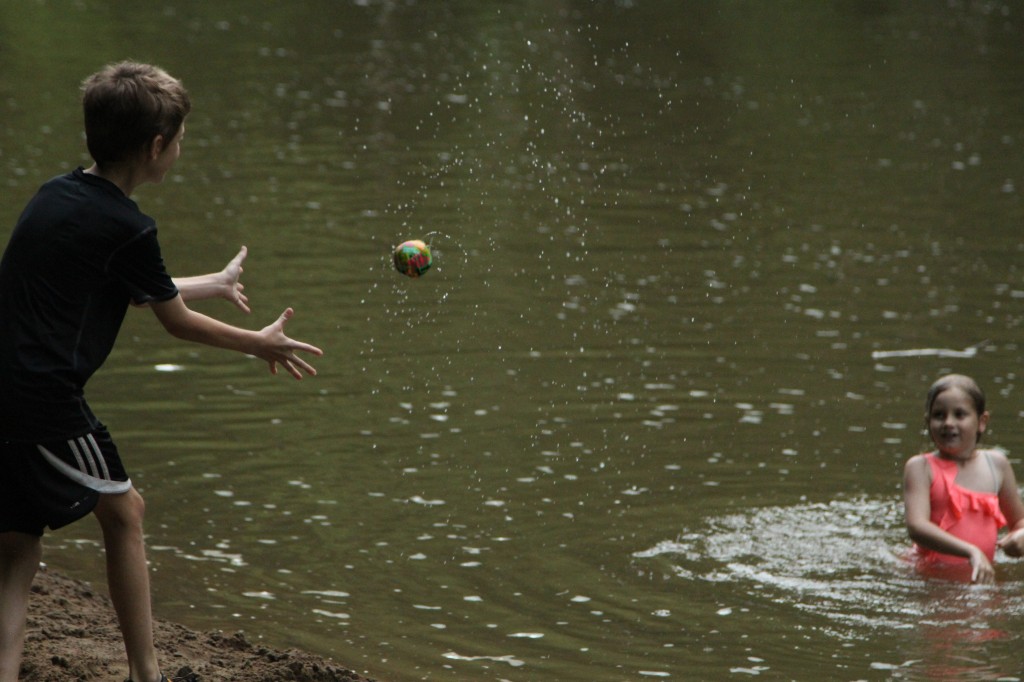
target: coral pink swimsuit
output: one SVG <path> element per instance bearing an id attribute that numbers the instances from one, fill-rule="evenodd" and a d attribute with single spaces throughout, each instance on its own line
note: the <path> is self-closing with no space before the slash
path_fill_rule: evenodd
<path id="1" fill-rule="evenodd" d="M 932 481 L 930 489 L 931 521 L 947 532 L 980 548 L 992 561 L 998 532 L 1007 522 L 1000 508 L 998 494 L 981 492 L 965 489 L 954 482 L 958 472 L 957 462 L 940 458 L 934 452 L 926 455 L 932 469 Z M 927 563 L 961 564 L 969 562 L 968 558 L 945 554 L 918 546 L 917 551 L 920 558 Z M 989 457 L 988 453 L 980 452 L 982 456 Z"/>

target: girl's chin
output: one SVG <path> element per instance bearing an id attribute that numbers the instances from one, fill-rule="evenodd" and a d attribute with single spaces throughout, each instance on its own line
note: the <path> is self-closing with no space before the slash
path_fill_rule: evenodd
<path id="1" fill-rule="evenodd" d="M 960 459 L 968 457 L 973 452 L 974 448 L 969 448 L 958 445 L 942 445 L 937 448 L 941 454 L 949 458 Z"/>

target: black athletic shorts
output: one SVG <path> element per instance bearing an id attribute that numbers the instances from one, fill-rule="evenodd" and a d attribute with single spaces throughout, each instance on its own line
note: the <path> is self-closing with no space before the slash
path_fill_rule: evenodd
<path id="1" fill-rule="evenodd" d="M 94 510 L 101 493 L 125 493 L 131 488 L 131 482 L 124 468 L 115 445 L 106 429 L 100 429 L 86 435 L 68 440 L 35 444 L 0 440 L 0 531 L 16 531 L 41 536 L 46 526 L 54 530 L 80 519 Z"/>

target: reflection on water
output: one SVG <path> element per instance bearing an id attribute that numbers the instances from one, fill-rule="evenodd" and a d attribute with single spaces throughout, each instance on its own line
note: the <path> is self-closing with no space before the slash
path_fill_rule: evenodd
<path id="1" fill-rule="evenodd" d="M 170 341 L 145 311 L 132 311 L 114 355 L 90 387 L 90 399 L 114 434 L 148 503 L 156 611 L 200 628 L 245 629 L 253 637 L 323 652 L 383 679 L 914 679 L 1019 676 L 1022 568 L 1006 561 L 995 591 L 924 581 L 898 561 L 904 539 L 897 505 L 901 463 L 927 444 L 917 429 L 924 389 L 945 370 L 973 373 L 991 395 L 993 443 L 1005 446 L 1021 475 L 1018 374 L 1024 291 L 1019 269 L 1023 129 L 1022 15 L 1013 4 L 531 2 L 167 2 L 135 8 L 131 32 L 97 0 L 67 7 L 45 2 L 3 4 L 5 69 L 0 70 L 0 165 L 7 173 L 0 211 L 7 230 L 39 182 L 82 159 L 76 89 L 85 69 L 128 54 L 156 61 L 184 78 L 196 99 L 182 160 L 164 185 L 142 189 L 137 200 L 159 222 L 166 260 L 178 275 L 218 268 L 245 242 L 252 318 L 209 304 L 204 310 L 255 328 L 294 304 L 292 332 L 326 349 L 315 381 L 272 381 L 260 363 Z M 87 522 L 48 537 L 47 561 L 97 582 L 103 561 L 95 531 Z M 411 237 L 430 242 L 436 265 L 415 281 L 393 272 L 392 247 Z"/>

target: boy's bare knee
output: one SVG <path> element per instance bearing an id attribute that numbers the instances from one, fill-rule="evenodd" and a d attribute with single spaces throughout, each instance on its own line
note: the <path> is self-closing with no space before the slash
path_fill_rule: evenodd
<path id="1" fill-rule="evenodd" d="M 145 513 L 145 502 L 142 497 L 134 488 L 130 488 L 127 492 L 118 494 L 102 494 L 94 512 L 94 513 L 104 530 L 127 527 L 141 528 Z"/>

